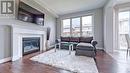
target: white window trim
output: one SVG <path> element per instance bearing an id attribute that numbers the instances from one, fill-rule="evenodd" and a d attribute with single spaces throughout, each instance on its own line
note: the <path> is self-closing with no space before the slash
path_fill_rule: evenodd
<path id="1" fill-rule="evenodd" d="M 120 46 L 119 39 L 119 35 L 120 37 L 119 32 L 119 19 L 118 21 L 119 16 L 119 12 L 121 12 L 130 11 L 130 7 L 126 7 L 128 8 L 121 8 L 115 9 L 115 24 L 114 31 L 115 35 L 113 37 L 114 42 L 113 40 L 114 45 L 113 43 L 115 49 L 113 50 L 120 50 L 119 47 Z M 116 41 L 115 42 L 115 40 L 116 40 Z"/>
<path id="2" fill-rule="evenodd" d="M 70 37 L 72 37 L 72 28 L 71 30 L 72 26 L 72 19 L 75 18 L 80 18 L 80 37 L 82 37 L 82 17 L 88 16 L 92 16 L 92 35 L 94 38 L 94 14 L 89 14 L 87 15 L 79 16 L 67 18 L 61 19 L 61 35 L 60 36 L 64 35 L 63 34 L 63 20 L 70 19 Z"/>
<path id="3" fill-rule="evenodd" d="M 91 25 L 92 29 L 92 35 L 94 38 L 94 15 L 93 14 L 91 15 L 85 15 L 88 16 L 92 16 L 92 27 Z M 81 19 L 81 30 L 82 28 L 82 17 L 86 17 L 84 16 L 80 17 Z M 81 37 L 82 35 L 82 29 L 81 31 Z"/>

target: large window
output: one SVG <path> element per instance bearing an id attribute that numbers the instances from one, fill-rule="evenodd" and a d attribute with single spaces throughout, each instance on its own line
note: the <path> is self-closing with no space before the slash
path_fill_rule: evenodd
<path id="1" fill-rule="evenodd" d="M 82 36 L 86 37 L 87 36 L 92 36 L 93 33 L 91 32 L 93 32 L 92 29 L 93 28 L 92 23 L 92 16 L 85 16 L 83 17 L 82 18 Z"/>
<path id="2" fill-rule="evenodd" d="M 66 19 L 64 20 L 63 21 L 63 25 L 62 36 L 67 36 L 65 37 L 70 36 L 70 19 Z"/>
<path id="3" fill-rule="evenodd" d="M 62 29 L 63 33 L 62 31 L 62 36 L 67 36 L 78 37 L 82 36 L 85 37 L 89 36 L 93 36 L 93 22 L 92 24 L 93 20 L 93 16 L 91 14 L 90 16 L 86 16 L 74 18 L 66 19 L 62 20 L 63 26 L 62 24 Z"/>
<path id="4" fill-rule="evenodd" d="M 121 11 L 120 13 L 119 11 L 118 17 L 119 15 L 118 19 L 119 23 L 118 21 L 119 25 L 119 49 L 123 50 L 127 49 L 127 44 L 125 36 L 125 34 L 130 34 L 130 11 Z"/>
<path id="5" fill-rule="evenodd" d="M 72 36 L 75 37 L 79 37 L 80 35 L 80 18 L 73 18 L 72 21 Z"/>

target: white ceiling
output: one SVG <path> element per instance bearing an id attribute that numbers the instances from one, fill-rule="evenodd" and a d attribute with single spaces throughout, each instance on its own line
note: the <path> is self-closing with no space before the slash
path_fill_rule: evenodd
<path id="1" fill-rule="evenodd" d="M 50 9 L 52 9 L 50 10 L 54 12 L 58 15 L 61 15 L 70 13 L 82 11 L 87 10 L 93 9 L 101 7 L 105 6 L 103 5 L 108 1 L 106 0 L 35 0 L 38 2 L 41 4 L 42 4 Z"/>
<path id="2" fill-rule="evenodd" d="M 116 4 L 118 4 L 130 2 L 130 0 L 116 0 Z"/>

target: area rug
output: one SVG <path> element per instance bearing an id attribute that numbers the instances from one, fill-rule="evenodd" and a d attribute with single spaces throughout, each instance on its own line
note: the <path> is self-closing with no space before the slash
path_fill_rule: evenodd
<path id="1" fill-rule="evenodd" d="M 75 51 L 74 51 L 70 54 L 69 55 L 69 51 L 65 50 L 59 50 L 55 52 L 54 50 L 49 50 L 51 51 L 48 51 L 39 55 L 32 57 L 31 60 L 40 62 L 41 63 L 42 63 L 53 66 L 59 68 L 63 69 L 76 73 L 99 73 L 97 68 L 96 65 L 96 64 L 93 58 L 82 56 L 75 56 Z"/>

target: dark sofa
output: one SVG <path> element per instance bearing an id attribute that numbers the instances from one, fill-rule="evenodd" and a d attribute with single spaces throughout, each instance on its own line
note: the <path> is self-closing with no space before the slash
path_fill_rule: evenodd
<path id="1" fill-rule="evenodd" d="M 74 51 L 76 48 L 76 47 L 80 40 L 79 41 L 79 37 L 61 37 L 60 41 L 61 39 L 61 49 L 69 49 L 69 48 L 68 44 L 67 46 L 68 42 L 74 42 L 76 43 L 72 46 L 74 46 Z"/>
<path id="2" fill-rule="evenodd" d="M 61 49 L 69 49 L 68 43 L 71 42 L 75 42 L 75 44 L 73 44 L 74 48 L 75 51 L 76 49 L 76 55 L 80 55 L 84 56 L 95 57 L 96 53 L 96 47 L 97 41 L 95 41 L 94 42 L 93 37 L 61 37 L 60 39 L 61 47 L 60 45 Z"/>

